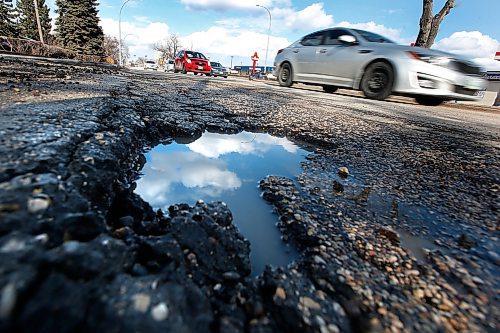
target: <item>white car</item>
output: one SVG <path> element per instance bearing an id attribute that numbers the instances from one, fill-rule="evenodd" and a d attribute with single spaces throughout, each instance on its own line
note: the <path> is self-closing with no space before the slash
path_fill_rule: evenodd
<path id="1" fill-rule="evenodd" d="M 171 72 L 169 71 L 173 72 L 175 67 L 175 63 L 174 60 L 170 59 L 166 61 L 164 67 L 164 71 L 167 72 Z"/>
<path id="2" fill-rule="evenodd" d="M 146 60 L 144 63 L 144 70 L 150 69 L 153 70 L 157 70 L 158 68 L 157 63 L 156 65 L 155 61 L 151 60 Z"/>
<path id="3" fill-rule="evenodd" d="M 323 86 L 325 92 L 333 92 L 342 87 L 362 90 L 366 97 L 374 99 L 383 100 L 391 94 L 395 94 L 414 97 L 418 103 L 426 105 L 437 105 L 446 100 L 479 100 L 478 93 L 486 87 L 487 83 L 482 77 L 483 73 L 480 67 L 468 60 L 452 54 L 430 49 L 398 45 L 382 36 L 362 30 L 343 28 L 332 28 L 309 34 L 286 48 L 278 51 L 275 61 L 275 75 L 280 85 L 289 86 L 296 82 Z"/>

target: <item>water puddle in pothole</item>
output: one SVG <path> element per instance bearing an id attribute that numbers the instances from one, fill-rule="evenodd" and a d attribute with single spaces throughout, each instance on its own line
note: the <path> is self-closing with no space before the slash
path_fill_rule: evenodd
<path id="1" fill-rule="evenodd" d="M 281 240 L 281 234 L 276 225 L 279 217 L 272 211 L 272 207 L 261 198 L 258 182 L 268 175 L 284 176 L 293 179 L 302 171 L 301 164 L 308 152 L 284 138 L 279 138 L 266 134 L 244 132 L 233 135 L 228 135 L 205 132 L 201 138 L 189 144 L 172 143 L 167 145 L 158 145 L 146 154 L 146 163 L 142 171 L 143 176 L 137 181 L 136 192 L 155 209 L 161 208 L 165 212 L 171 204 L 186 203 L 192 205 L 200 199 L 206 202 L 222 201 L 227 204 L 233 215 L 234 223 L 251 244 L 252 275 L 256 275 L 261 273 L 266 265 L 285 266 L 298 257 L 297 252 Z"/>

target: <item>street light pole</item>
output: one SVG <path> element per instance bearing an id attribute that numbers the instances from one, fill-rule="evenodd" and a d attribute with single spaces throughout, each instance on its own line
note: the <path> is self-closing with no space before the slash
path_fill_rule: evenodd
<path id="1" fill-rule="evenodd" d="M 268 34 L 266 50 L 265 60 L 264 73 L 267 73 L 267 61 L 268 57 L 269 43 L 271 26 L 271 22 L 272 20 L 270 10 L 266 7 L 261 5 L 257 5 L 255 6 L 263 8 L 267 11 L 269 15 L 269 21 Z"/>
<path id="2" fill-rule="evenodd" d="M 123 8 L 130 0 L 126 0 L 122 5 L 119 12 L 119 62 L 118 67 L 122 66 L 122 47 L 121 28 L 121 15 Z"/>

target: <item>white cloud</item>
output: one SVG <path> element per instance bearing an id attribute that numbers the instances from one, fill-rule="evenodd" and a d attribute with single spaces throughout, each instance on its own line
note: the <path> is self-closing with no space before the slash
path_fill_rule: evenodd
<path id="1" fill-rule="evenodd" d="M 226 60 L 231 56 L 235 56 L 239 57 L 234 64 L 238 64 L 240 60 L 246 65 L 250 63 L 250 57 L 256 50 L 260 57 L 260 65 L 264 65 L 266 47 L 267 45 L 267 34 L 260 33 L 248 30 L 240 30 L 228 29 L 224 27 L 212 27 L 205 31 L 197 32 L 181 38 L 182 45 L 187 48 L 192 48 L 201 52 L 215 60 L 219 60 L 227 66 L 230 63 Z M 271 36 L 269 42 L 268 60 L 267 65 L 271 66 L 273 60 L 277 50 L 285 47 L 291 43 L 286 38 Z M 220 59 L 222 55 L 224 59 Z"/>
<path id="2" fill-rule="evenodd" d="M 464 56 L 473 60 L 484 67 L 489 70 L 500 70 L 500 61 L 494 61 L 493 58 L 500 42 L 487 35 L 485 35 L 478 31 L 462 31 L 453 33 L 450 37 L 443 38 L 434 44 L 433 48 Z"/>
<path id="3" fill-rule="evenodd" d="M 242 182 L 234 172 L 228 170 L 225 162 L 208 158 L 193 152 L 173 152 L 157 151 L 153 150 L 150 154 L 150 161 L 147 168 L 143 168 L 143 177 L 137 181 L 137 187 L 135 192 L 155 207 L 165 208 L 170 203 L 178 198 L 179 194 L 177 189 L 180 184 L 185 188 L 189 189 L 187 196 L 191 199 L 207 196 L 212 197 L 220 195 L 224 191 L 234 190 L 242 186 Z"/>
<path id="4" fill-rule="evenodd" d="M 121 33 L 124 45 L 128 46 L 131 56 L 135 55 L 138 57 L 148 55 L 149 58 L 154 53 L 151 46 L 155 43 L 168 37 L 170 33 L 169 27 L 166 23 L 158 22 L 149 22 L 147 18 L 143 17 L 138 17 L 140 19 L 132 22 L 128 21 L 121 21 Z M 110 18 L 104 18 L 100 20 L 104 33 L 118 38 L 119 32 L 119 28 L 118 21 Z"/>
<path id="5" fill-rule="evenodd" d="M 435 43 L 434 48 L 435 48 L 453 53 L 460 54 L 472 58 L 493 58 L 498 45 L 498 41 L 478 31 L 463 31 L 459 32 L 455 32 L 449 37 L 444 38 Z"/>
<path id="6" fill-rule="evenodd" d="M 237 153 L 243 155 L 247 155 L 251 154 L 259 156 L 276 146 L 280 146 L 286 151 L 290 153 L 296 153 L 298 147 L 294 144 L 285 138 L 272 137 L 272 136 L 265 134 L 256 134 L 247 132 L 243 132 L 238 134 L 223 137 L 219 134 L 211 133 L 206 133 L 199 139 L 192 143 L 187 145 L 191 151 L 195 152 L 209 158 L 218 158 L 223 155 L 233 153 Z"/>
<path id="7" fill-rule="evenodd" d="M 199 10 L 213 10 L 217 11 L 236 10 L 257 10 L 256 6 L 257 4 L 268 7 L 272 5 L 274 1 L 268 0 L 208 0 L 181 0 L 181 3 L 185 5 L 188 9 Z"/>
<path id="8" fill-rule="evenodd" d="M 272 25 L 278 30 L 281 30 L 280 27 L 287 28 L 287 30 L 297 31 L 300 30 L 305 31 L 330 27 L 334 24 L 333 16 L 328 14 L 325 12 L 323 3 L 314 3 L 303 9 L 298 11 L 291 8 L 277 8 L 272 10 L 273 22 L 276 22 Z"/>

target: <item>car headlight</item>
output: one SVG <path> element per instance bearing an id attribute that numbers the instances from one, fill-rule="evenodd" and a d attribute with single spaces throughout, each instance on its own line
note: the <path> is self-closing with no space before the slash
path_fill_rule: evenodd
<path id="1" fill-rule="evenodd" d="M 193 62 L 188 58 L 187 60 L 186 58 L 186 62 L 190 64 Z"/>
<path id="2" fill-rule="evenodd" d="M 451 59 L 449 57 L 443 56 L 439 56 L 426 54 L 412 51 L 409 51 L 408 54 L 411 58 L 429 63 L 435 65 L 442 66 L 446 66 L 450 63 Z"/>

